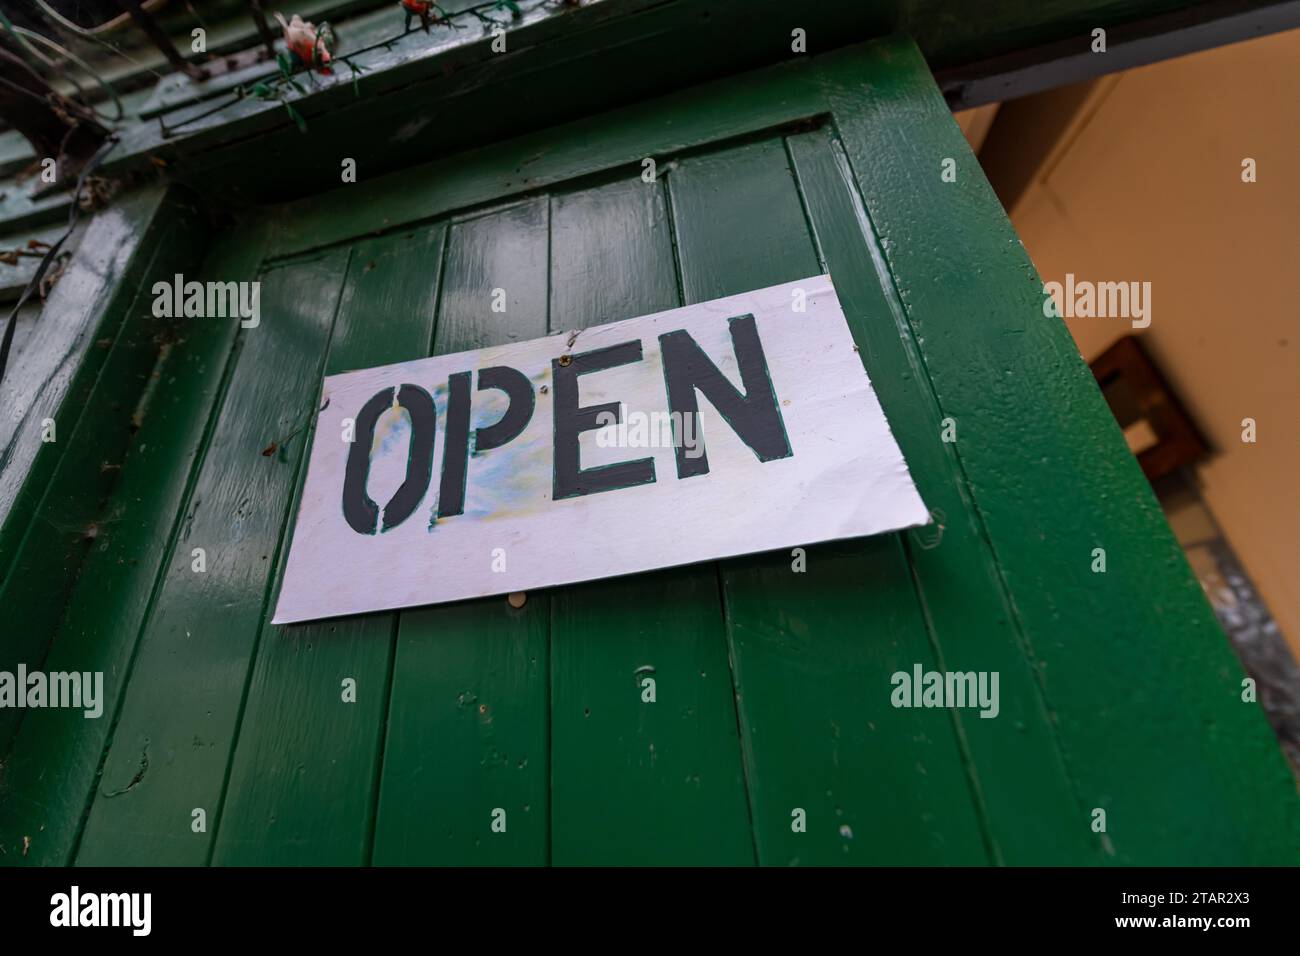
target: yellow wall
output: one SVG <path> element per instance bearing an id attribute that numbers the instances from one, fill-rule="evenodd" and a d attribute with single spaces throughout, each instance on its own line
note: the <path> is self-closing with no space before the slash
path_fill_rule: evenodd
<path id="1" fill-rule="evenodd" d="M 1091 281 L 1151 281 L 1151 322 L 1142 341 L 1215 449 L 1199 473 L 1204 496 L 1296 655 L 1300 659 L 1300 31 L 1291 31 L 1104 78 L 1091 95 L 1010 215 L 1045 281 L 1063 281 L 1067 272 Z M 1066 319 L 1084 357 L 1090 360 L 1131 328 L 1122 318 Z M 1258 422 L 1258 443 L 1243 445 L 1241 420 L 1250 416 Z M 1258 182 L 1242 183 L 1242 159 L 1256 159 Z"/>

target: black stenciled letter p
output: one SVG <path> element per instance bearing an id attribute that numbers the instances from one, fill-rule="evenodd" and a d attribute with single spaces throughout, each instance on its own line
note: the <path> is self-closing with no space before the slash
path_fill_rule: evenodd
<path id="1" fill-rule="evenodd" d="M 383 509 L 383 532 L 394 528 L 409 516 L 423 499 L 430 480 L 436 424 L 436 410 L 431 396 L 419 386 L 404 384 L 396 391 L 396 405 L 406 410 L 410 418 L 411 430 L 405 479 Z M 366 402 L 357 417 L 355 435 L 347 458 L 342 496 L 344 518 L 351 528 L 360 534 L 375 534 L 379 516 L 379 506 L 369 497 L 366 489 L 376 426 L 381 415 L 394 404 L 394 389 L 390 387 L 379 392 Z"/>

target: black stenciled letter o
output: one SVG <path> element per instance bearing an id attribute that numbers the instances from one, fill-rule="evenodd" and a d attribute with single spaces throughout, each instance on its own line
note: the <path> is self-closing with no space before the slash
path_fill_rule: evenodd
<path id="1" fill-rule="evenodd" d="M 423 499 L 430 480 L 436 424 L 436 412 L 432 398 L 423 388 L 404 383 L 397 391 L 397 404 L 406 410 L 410 418 L 411 430 L 405 479 L 383 509 L 383 532 L 394 528 L 409 516 Z M 354 439 L 348 454 L 342 496 L 343 515 L 350 527 L 360 534 L 375 534 L 379 516 L 379 507 L 368 495 L 366 489 L 375 430 L 379 417 L 393 405 L 394 389 L 390 387 L 377 393 L 362 408 L 357 418 Z"/>

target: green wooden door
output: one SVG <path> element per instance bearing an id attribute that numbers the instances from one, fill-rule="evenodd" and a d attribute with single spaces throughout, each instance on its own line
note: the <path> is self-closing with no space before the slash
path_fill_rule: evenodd
<path id="1" fill-rule="evenodd" d="M 229 864 L 927 863 L 1232 863 L 1296 861 L 1296 794 L 1263 718 L 1240 698 L 1240 672 L 1064 326 L 1043 316 L 1041 285 L 913 46 L 893 40 L 737 78 L 459 156 L 268 211 L 214 242 L 203 278 L 262 282 L 259 327 L 213 326 L 175 346 L 168 413 L 145 419 L 115 492 L 122 520 L 88 556 L 43 666 L 106 670 L 109 710 L 101 722 L 49 711 L 26 714 L 7 761 L 0 837 L 10 863 L 28 836 L 25 862 Z M 829 270 L 867 369 L 935 523 L 927 529 L 779 553 L 531 593 L 520 609 L 499 598 L 285 628 L 269 626 L 322 374 L 543 336 L 772 285 Z M 893 707 L 891 675 L 931 670 L 997 672 L 1000 710 Z M 643 702 L 639 677 L 655 677 L 656 701 Z M 1109 570 L 1093 574 L 1094 549 L 1106 549 Z M 493 289 L 506 290 L 506 312 L 491 310 Z"/>

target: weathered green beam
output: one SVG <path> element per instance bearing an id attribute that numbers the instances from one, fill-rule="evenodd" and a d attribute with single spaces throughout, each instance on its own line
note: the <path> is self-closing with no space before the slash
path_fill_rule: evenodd
<path id="1" fill-rule="evenodd" d="M 85 400 L 107 353 L 95 343 L 114 334 L 152 258 L 159 236 L 150 229 L 163 205 L 165 189 L 155 187 L 130 194 L 97 215 L 84 230 L 75 253 L 47 299 L 24 352 L 21 369 L 10 368 L 0 386 L 0 578 L 6 574 L 48 482 L 71 439 Z"/>

